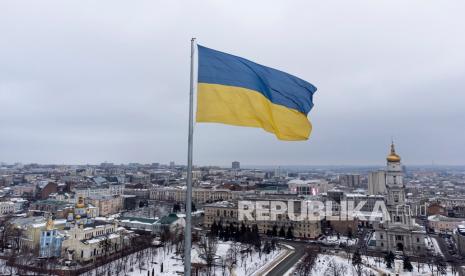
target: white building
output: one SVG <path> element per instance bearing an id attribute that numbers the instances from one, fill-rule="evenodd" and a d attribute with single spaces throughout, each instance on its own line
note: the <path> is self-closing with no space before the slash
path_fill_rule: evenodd
<path id="1" fill-rule="evenodd" d="M 320 179 L 314 180 L 309 180 L 293 179 L 288 182 L 288 188 L 290 192 L 296 193 L 300 195 L 317 195 L 321 193 L 326 193 L 328 190 L 328 182 L 325 180 Z"/>
<path id="2" fill-rule="evenodd" d="M 124 229 L 120 229 L 114 224 L 105 224 L 89 227 L 90 226 L 85 227 L 82 225 L 79 226 L 77 225 L 69 230 L 65 231 L 65 239 L 63 240 L 62 247 L 63 256 L 67 256 L 68 259 L 84 262 L 94 259 L 105 254 L 100 242 L 107 238 L 112 245 L 109 249 L 110 253 L 121 246 L 122 241 L 121 231 Z"/>
<path id="3" fill-rule="evenodd" d="M 23 210 L 25 205 L 28 201 L 26 199 L 20 198 L 11 198 L 10 201 L 14 203 L 15 212 L 19 212 Z"/>
<path id="4" fill-rule="evenodd" d="M 124 189 L 125 185 L 123 184 L 110 184 L 107 186 L 94 186 L 82 188 L 77 187 L 79 188 L 74 189 L 75 197 L 76 198 L 83 197 L 85 198 L 93 196 L 108 196 L 123 195 L 124 193 Z"/>
<path id="5" fill-rule="evenodd" d="M 448 217 L 441 215 L 433 215 L 428 217 L 428 226 L 429 228 L 434 230 L 435 233 L 445 233 L 452 232 L 460 225 L 464 225 L 465 223 L 464 219 L 462 218 L 456 218 Z"/>
<path id="6" fill-rule="evenodd" d="M 15 203 L 14 203 L 10 201 L 2 201 L 4 202 L 0 202 L 0 215 L 2 215 L 11 214 L 15 212 Z"/>

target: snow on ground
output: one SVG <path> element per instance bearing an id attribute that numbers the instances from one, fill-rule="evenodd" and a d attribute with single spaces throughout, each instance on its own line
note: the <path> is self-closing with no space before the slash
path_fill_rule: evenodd
<path id="1" fill-rule="evenodd" d="M 341 236 L 338 239 L 337 235 L 333 235 L 331 236 L 326 236 L 321 238 L 320 240 L 323 244 L 328 245 L 345 245 L 350 246 L 354 245 L 358 242 L 358 238 L 352 239 L 347 238 L 349 237 Z"/>
<path id="2" fill-rule="evenodd" d="M 352 276 L 356 276 L 357 274 L 354 268 L 351 263 L 351 261 L 346 258 L 340 256 L 330 255 L 319 255 L 316 261 L 315 269 L 312 271 L 312 275 L 325 275 L 326 273 L 333 274 L 335 273 L 328 272 L 332 269 L 330 267 L 335 265 L 344 271 L 343 275 Z M 366 268 L 368 274 L 373 273 L 376 275 L 376 271 L 372 270 L 373 269 Z"/>
<path id="3" fill-rule="evenodd" d="M 430 275 L 438 273 L 436 267 L 421 263 L 412 262 L 413 272 L 403 271 L 403 260 L 394 260 L 393 268 L 389 269 L 386 266 L 383 259 L 366 256 L 362 256 L 362 261 L 364 265 L 364 275 L 389 275 L 422 276 Z M 341 275 L 348 276 L 356 276 L 357 274 L 355 269 L 352 264 L 351 260 L 341 255 L 327 255 L 319 254 L 315 266 L 311 274 L 315 276 L 322 275 L 334 275 L 334 274 L 330 267 L 337 267 Z M 293 275 L 295 269 L 297 265 L 286 272 L 283 276 L 289 276 Z M 445 275 L 449 276 L 458 275 L 453 273 L 451 267 L 448 267 Z"/>
<path id="4" fill-rule="evenodd" d="M 6 260 L 0 259 L 0 275 L 9 275 L 14 273 L 15 269 L 10 268 L 12 267 L 7 267 L 6 264 Z"/>
<path id="5" fill-rule="evenodd" d="M 377 268 L 377 270 L 387 274 L 392 273 L 396 273 L 400 275 L 413 276 L 420 276 L 432 275 L 432 269 L 434 274 L 436 274 L 437 270 L 435 266 L 430 265 L 423 263 L 411 262 L 413 267 L 413 272 L 403 271 L 403 260 L 395 260 L 395 264 L 394 264 L 392 269 L 388 269 L 385 264 L 383 259 L 376 259 L 378 258 L 364 256 L 363 259 L 364 264 L 368 265 L 374 268 Z M 448 265 L 446 273 L 442 275 L 449 275 L 447 276 L 458 275 L 452 273 L 452 268 Z"/>
<path id="6" fill-rule="evenodd" d="M 152 269 L 155 275 L 168 275 L 166 276 L 182 275 L 184 268 L 181 256 L 175 255 L 175 245 L 169 245 L 164 247 L 149 249 L 144 250 L 142 253 L 135 253 L 127 257 L 127 259 L 119 262 L 126 262 L 126 269 L 120 265 L 118 268 L 118 261 L 113 262 L 105 267 L 101 267 L 89 273 L 83 274 L 86 276 L 96 275 L 100 271 L 104 271 L 111 274 L 102 274 L 105 275 L 119 275 L 136 276 L 152 274 Z M 283 250 L 278 248 L 268 254 L 260 253 L 254 250 L 250 253 L 238 254 L 237 263 L 230 274 L 227 265 L 222 265 L 229 249 L 234 246 L 233 242 L 223 242 L 219 241 L 216 254 L 216 264 L 213 275 L 221 275 L 230 276 L 228 275 L 245 276 L 250 275 L 273 261 Z M 191 259 L 193 264 L 198 263 L 205 263 L 200 257 L 197 249 L 191 251 L 192 257 Z M 163 265 L 163 273 L 161 268 Z"/>

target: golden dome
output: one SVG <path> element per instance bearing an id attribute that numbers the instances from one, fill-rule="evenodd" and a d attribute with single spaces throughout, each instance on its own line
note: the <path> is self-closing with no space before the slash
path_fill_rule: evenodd
<path id="1" fill-rule="evenodd" d="M 76 215 L 76 219 L 80 219 L 82 217 L 80 215 Z"/>
<path id="2" fill-rule="evenodd" d="M 78 200 L 77 205 L 76 203 L 76 208 L 84 208 L 85 206 L 83 197 L 79 197 Z"/>
<path id="3" fill-rule="evenodd" d="M 395 149 L 393 141 L 391 145 L 391 150 L 390 154 L 386 158 L 388 162 L 399 162 L 401 161 L 401 157 L 397 154 L 396 155 Z"/>
<path id="4" fill-rule="evenodd" d="M 46 230 L 53 230 L 54 226 L 54 222 L 52 218 L 48 218 L 46 225 Z"/>

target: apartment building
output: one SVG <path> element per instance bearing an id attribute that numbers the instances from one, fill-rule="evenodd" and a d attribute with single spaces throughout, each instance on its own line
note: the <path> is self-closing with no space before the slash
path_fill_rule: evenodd
<path id="1" fill-rule="evenodd" d="M 1 216 L 14 213 L 16 211 L 15 204 L 14 202 L 8 201 L 3 201 L 1 202 L 0 203 L 0 214 Z"/>
<path id="2" fill-rule="evenodd" d="M 217 201 L 228 200 L 236 200 L 239 196 L 240 192 L 228 190 L 229 189 L 214 189 L 194 188 L 192 192 L 192 199 L 194 203 L 200 203 L 200 204 Z M 185 200 L 186 191 L 183 187 L 179 188 L 175 187 L 155 187 L 150 192 L 150 199 L 154 200 L 184 202 Z"/>
<path id="3" fill-rule="evenodd" d="M 279 214 L 276 216 L 276 220 L 264 220 L 260 221 L 252 220 L 243 220 L 239 221 L 237 204 L 229 201 L 223 201 L 210 204 L 204 205 L 204 225 L 207 229 L 215 222 L 227 226 L 232 223 L 234 225 L 240 225 L 243 223 L 250 226 L 257 225 L 260 233 L 265 234 L 274 229 L 284 227 L 286 231 L 290 228 L 293 230 L 294 237 L 304 239 L 314 239 L 321 235 L 321 225 L 320 221 L 305 219 L 301 221 L 297 221 L 291 220 L 287 214 Z M 296 201 L 295 217 L 300 215 L 300 210 L 298 206 L 298 202 Z M 255 211 L 253 211 L 251 216 L 255 217 Z M 264 208 L 270 208 L 269 205 Z"/>
<path id="4" fill-rule="evenodd" d="M 119 212 L 123 209 L 123 197 L 119 196 L 100 196 L 94 195 L 87 198 L 86 202 L 98 208 L 99 212 L 99 216 L 106 216 L 118 213 Z"/>

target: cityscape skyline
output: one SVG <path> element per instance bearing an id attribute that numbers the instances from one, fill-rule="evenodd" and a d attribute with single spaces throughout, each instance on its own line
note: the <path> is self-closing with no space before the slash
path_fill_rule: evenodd
<path id="1" fill-rule="evenodd" d="M 277 0 L 123 1 L 69 1 L 47 0 L 22 2 L 7 0 L 0 2 L 0 125 L 0 275 L 135 276 L 176 275 L 195 276 L 258 276 L 465 275 L 465 127 L 461 127 L 465 100 L 465 38 L 463 34 L 465 1 L 399 0 L 281 1 Z"/>

